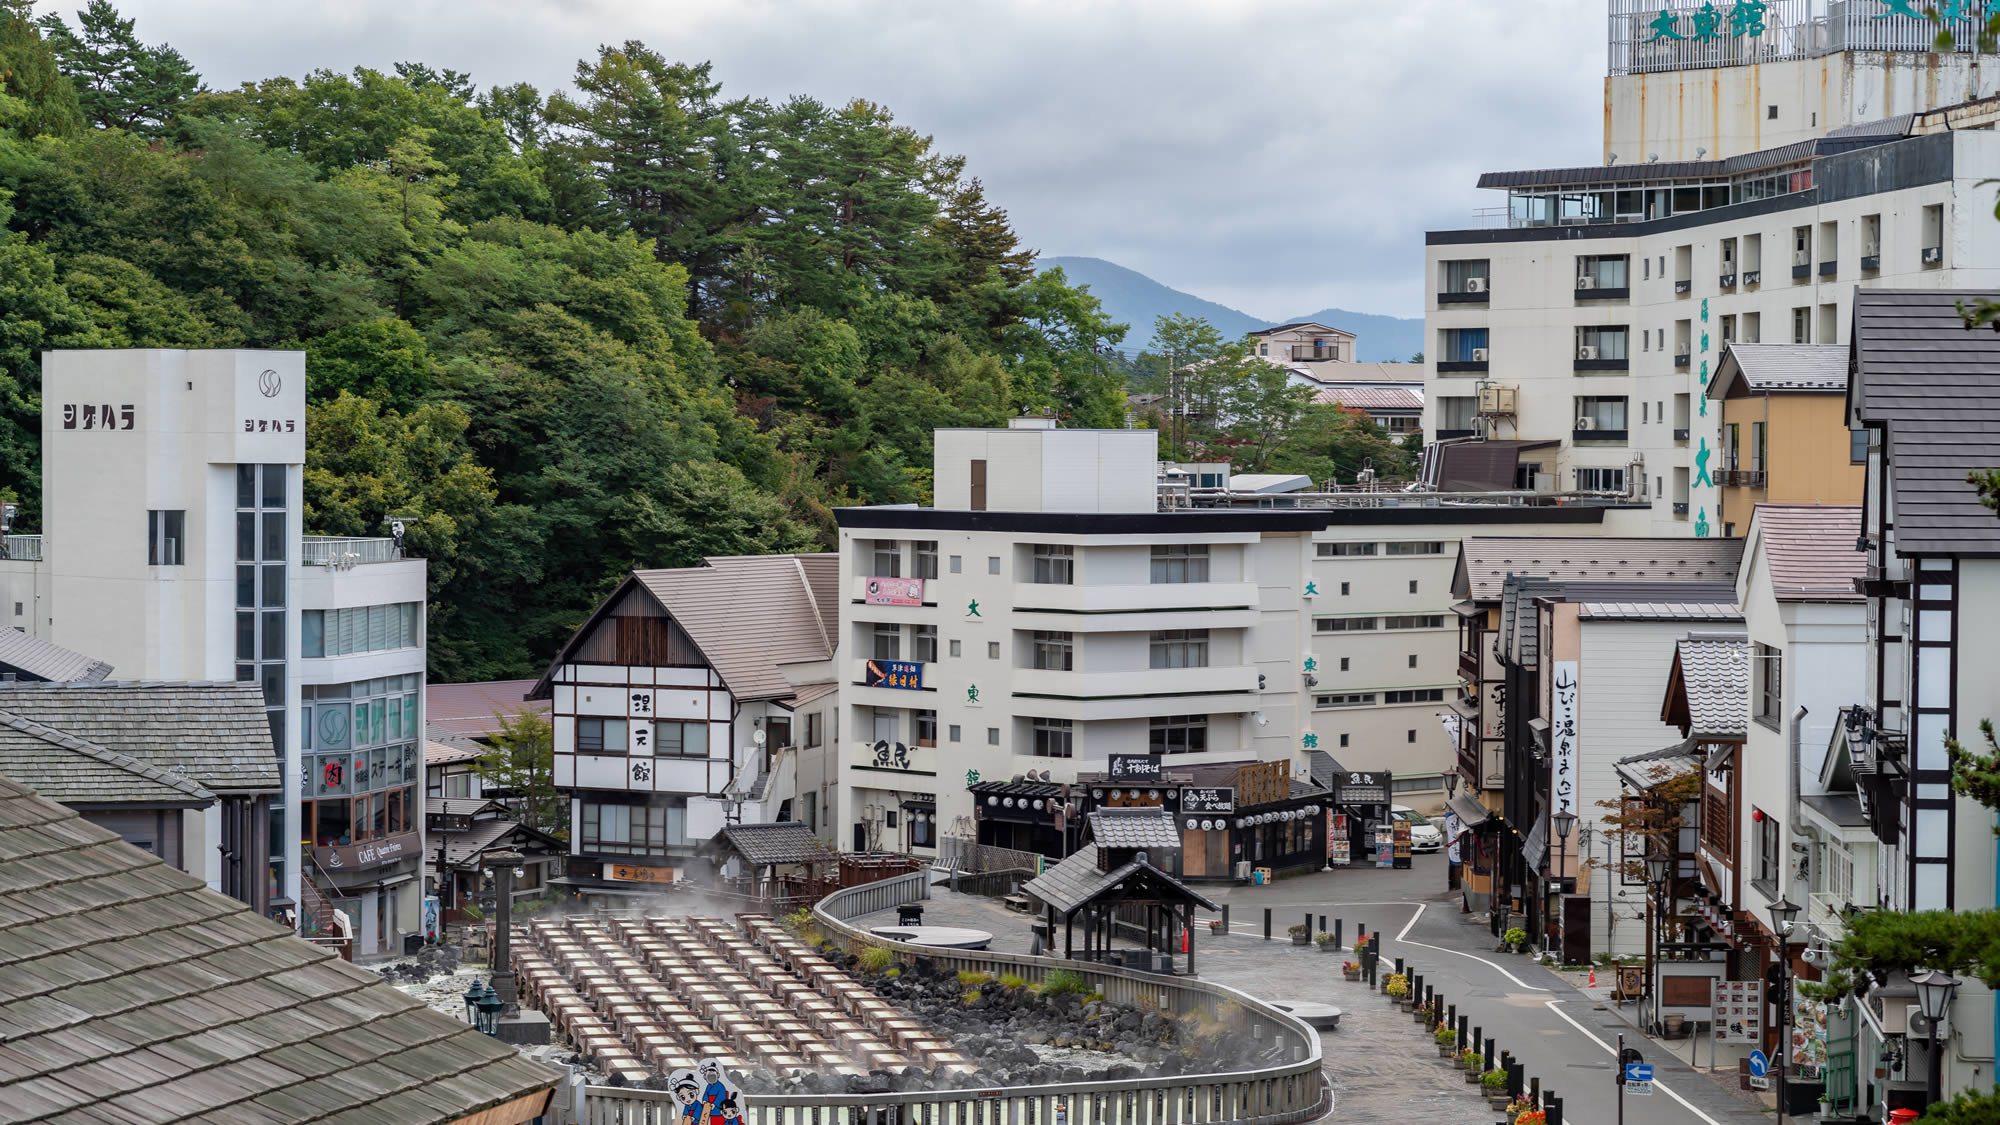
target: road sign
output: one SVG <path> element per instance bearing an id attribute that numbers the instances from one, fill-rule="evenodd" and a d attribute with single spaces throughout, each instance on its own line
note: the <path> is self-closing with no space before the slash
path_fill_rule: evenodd
<path id="1" fill-rule="evenodd" d="M 1651 1079 L 1645 1080 L 1628 1080 L 1624 1087 L 1626 1093 L 1637 1096 L 1649 1096 L 1653 1094 L 1653 1083 Z"/>
<path id="2" fill-rule="evenodd" d="M 1653 1077 L 1653 1068 L 1651 1064 L 1641 1063 L 1628 1063 L 1625 1069 L 1626 1078 L 1628 1082 L 1650 1082 Z"/>
<path id="3" fill-rule="evenodd" d="M 1750 1051 L 1749 1058 L 1749 1072 L 1754 1077 L 1764 1077 L 1768 1072 L 1768 1059 L 1761 1049 Z"/>

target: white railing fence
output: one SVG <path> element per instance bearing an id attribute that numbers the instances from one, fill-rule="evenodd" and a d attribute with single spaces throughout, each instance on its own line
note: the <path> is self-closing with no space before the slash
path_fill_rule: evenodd
<path id="1" fill-rule="evenodd" d="M 356 565 L 394 561 L 400 557 L 393 538 L 365 538 L 322 536 L 303 536 L 302 541 L 301 561 L 303 565 L 344 568 Z"/>

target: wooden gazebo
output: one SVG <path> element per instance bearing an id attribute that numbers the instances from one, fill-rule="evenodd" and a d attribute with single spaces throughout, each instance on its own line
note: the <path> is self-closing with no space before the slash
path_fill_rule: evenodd
<path id="1" fill-rule="evenodd" d="M 1064 958 L 1106 961 L 1119 959 L 1111 948 L 1119 907 L 1142 906 L 1146 909 L 1145 968 L 1152 972 L 1158 954 L 1166 954 L 1170 966 L 1177 933 L 1185 935 L 1188 974 L 1195 973 L 1194 910 L 1198 906 L 1215 913 L 1220 908 L 1151 861 L 1179 845 L 1180 837 L 1171 814 L 1156 808 L 1102 809 L 1089 815 L 1088 826 L 1093 840 L 1022 888 L 1042 904 L 1051 939 L 1058 917 L 1062 922 Z M 1083 946 L 1080 957 L 1074 941 L 1079 914 L 1083 922 Z"/>

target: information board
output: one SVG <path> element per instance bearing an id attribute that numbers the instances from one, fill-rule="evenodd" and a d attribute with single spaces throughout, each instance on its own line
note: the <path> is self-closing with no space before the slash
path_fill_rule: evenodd
<path id="1" fill-rule="evenodd" d="M 1715 1042 L 1737 1042 L 1761 1045 L 1763 1038 L 1762 1022 L 1764 985 L 1762 981 L 1715 981 L 1712 1021 Z"/>
<path id="2" fill-rule="evenodd" d="M 1127 782 L 1147 781 L 1156 782 L 1161 779 L 1161 758 L 1151 755 L 1131 755 L 1111 754 L 1108 761 L 1108 773 L 1111 780 Z"/>
<path id="3" fill-rule="evenodd" d="M 1389 792 L 1390 774 L 1383 772 L 1351 772 L 1337 775 L 1337 803 L 1351 806 L 1389 803 Z"/>

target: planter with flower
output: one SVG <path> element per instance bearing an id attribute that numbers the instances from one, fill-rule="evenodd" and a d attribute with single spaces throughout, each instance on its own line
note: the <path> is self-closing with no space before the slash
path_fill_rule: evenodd
<path id="1" fill-rule="evenodd" d="M 1456 1051 L 1457 1031 L 1447 1028 L 1438 1030 L 1434 1036 L 1434 1041 L 1437 1046 L 1440 1058 L 1454 1058 Z"/>
<path id="2" fill-rule="evenodd" d="M 1539 1115 L 1541 1111 L 1536 1109 L 1533 1103 L 1525 1094 L 1510 1101 L 1503 1109 L 1510 1122 L 1517 1122 L 1522 1115 L 1532 1112 Z"/>
<path id="3" fill-rule="evenodd" d="M 1288 928 L 1287 932 L 1295 946 L 1305 946 L 1309 944 L 1311 937 L 1309 928 L 1303 924 L 1293 924 Z"/>
<path id="4" fill-rule="evenodd" d="M 1505 1109 L 1512 1099 L 1506 1090 L 1508 1076 L 1506 1070 L 1490 1069 L 1480 1076 L 1480 1084 L 1492 1107 L 1495 1111 Z"/>
<path id="5" fill-rule="evenodd" d="M 1362 968 L 1358 961 L 1343 961 L 1343 974 L 1346 980 L 1355 981 L 1360 979 Z"/>
<path id="6" fill-rule="evenodd" d="M 1539 1109 L 1526 1109 L 1514 1117 L 1514 1125 L 1547 1125 L 1546 1111 Z"/>
<path id="7" fill-rule="evenodd" d="M 1329 954 L 1341 952 L 1332 933 L 1321 931 L 1314 935 L 1313 940 L 1320 952 Z"/>
<path id="8" fill-rule="evenodd" d="M 1407 975 L 1398 973 L 1391 973 L 1384 978 L 1383 990 L 1390 999 L 1398 1004 L 1405 1005 L 1409 1004 L 1409 988 Z"/>
<path id="9" fill-rule="evenodd" d="M 1527 932 L 1521 927 L 1511 927 L 1502 934 L 1502 943 L 1505 952 L 1522 952 L 1527 942 Z"/>
<path id="10" fill-rule="evenodd" d="M 1469 1047 L 1460 1052 L 1458 1059 L 1458 1065 L 1465 1073 L 1465 1081 L 1469 1084 L 1475 1084 L 1480 1081 L 1484 1060 L 1481 1052 L 1474 1048 Z"/>
<path id="11" fill-rule="evenodd" d="M 1224 919 L 1218 917 L 1209 920 L 1209 925 L 1212 935 L 1221 936 L 1227 935 L 1228 931 L 1228 926 Z"/>

